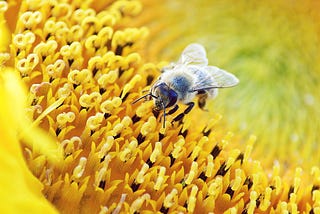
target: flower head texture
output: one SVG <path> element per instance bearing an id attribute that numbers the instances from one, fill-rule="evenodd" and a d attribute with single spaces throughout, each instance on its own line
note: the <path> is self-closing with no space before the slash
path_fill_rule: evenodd
<path id="1" fill-rule="evenodd" d="M 196 36 L 211 49 L 214 43 L 208 42 L 192 30 L 183 32 L 184 27 L 174 29 L 167 35 L 171 40 L 161 33 L 166 21 L 154 19 L 166 11 L 175 10 L 178 2 L 159 5 L 159 10 L 153 10 L 158 2 L 133 0 L 105 1 L 57 1 L 28 0 L 1 2 L 1 33 L 0 114 L 2 168 L 1 186 L 7 187 L 1 192 L 1 207 L 5 207 L 7 212 L 100 213 L 320 213 L 320 169 L 313 165 L 308 172 L 301 167 L 283 167 L 282 162 L 269 163 L 270 157 L 252 157 L 255 146 L 256 138 L 253 134 L 245 139 L 242 134 L 229 132 L 228 126 L 238 121 L 225 122 L 217 110 L 207 112 L 196 109 L 175 122 L 170 121 L 183 112 L 183 108 L 168 116 L 163 127 L 162 111 L 155 111 L 153 102 L 132 103 L 159 77 L 162 67 L 168 63 L 154 59 L 169 50 L 163 47 L 183 33 Z M 228 108 L 245 105 L 244 89 L 235 89 L 228 92 L 228 97 L 236 102 L 218 101 Z M 253 63 L 245 59 L 243 65 L 235 55 L 216 62 L 224 65 L 230 60 L 229 68 L 250 67 Z M 217 10 L 232 13 L 241 9 L 242 3 L 229 9 L 218 0 Z M 171 46 L 175 57 L 168 54 L 165 60 L 175 60 L 182 49 L 178 43 Z M 231 46 L 244 50 L 249 43 L 237 44 L 242 41 L 234 39 Z M 241 56 L 260 54 L 251 52 L 250 46 Z M 264 59 L 272 59 L 280 54 L 276 51 Z M 172 18 L 172 24 L 182 22 L 181 17 Z M 231 25 L 224 25 L 226 30 L 238 31 Z M 246 80 L 247 75 L 238 71 L 240 78 Z M 259 93 L 264 94 L 258 86 L 251 85 Z M 215 21 L 216 30 L 224 30 Z M 223 116 L 228 120 L 233 114 L 229 113 Z M 221 17 L 222 12 L 216 12 L 216 18 Z M 225 56 L 231 53 L 226 50 L 221 53 Z M 240 17 L 249 22 L 249 17 Z M 263 70 L 258 69 L 263 79 Z M 163 39 L 152 47 L 159 38 Z M 261 5 L 248 5 L 255 8 Z M 216 38 L 217 42 L 223 39 Z"/>

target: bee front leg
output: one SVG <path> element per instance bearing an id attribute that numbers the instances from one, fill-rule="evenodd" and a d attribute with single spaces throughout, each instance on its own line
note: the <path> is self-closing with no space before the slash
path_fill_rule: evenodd
<path id="1" fill-rule="evenodd" d="M 186 104 L 187 106 L 187 108 L 183 111 L 185 112 L 181 113 L 174 118 L 173 121 L 174 122 L 178 121 L 182 121 L 183 117 L 191 111 L 194 106 L 194 102 L 190 102 Z"/>
<path id="2" fill-rule="evenodd" d="M 178 110 L 179 106 L 177 105 L 176 105 L 166 114 L 170 115 L 174 113 Z"/>

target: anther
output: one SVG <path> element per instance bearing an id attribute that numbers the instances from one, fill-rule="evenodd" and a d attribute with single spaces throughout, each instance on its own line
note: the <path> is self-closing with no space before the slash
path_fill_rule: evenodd
<path id="1" fill-rule="evenodd" d="M 156 142 L 155 147 L 153 151 L 150 156 L 150 160 L 153 164 L 156 160 L 158 156 L 159 157 L 162 153 L 162 143 L 160 142 Z"/>
<path id="2" fill-rule="evenodd" d="M 137 146 L 138 146 L 138 142 L 134 140 L 129 143 L 129 145 L 125 148 L 124 149 L 124 150 L 120 152 L 119 157 L 121 161 L 125 162 L 129 160 L 131 158 L 136 154 Z"/>
<path id="3" fill-rule="evenodd" d="M 213 174 L 214 165 L 213 158 L 213 157 L 210 153 L 207 157 L 207 163 L 206 167 L 205 176 L 210 178 Z"/>
<path id="4" fill-rule="evenodd" d="M 154 189 L 158 191 L 159 190 L 160 190 L 162 186 L 166 179 L 165 176 L 166 168 L 164 167 L 160 167 L 160 169 L 155 183 L 154 188 Z"/>
<path id="5" fill-rule="evenodd" d="M 75 167 L 73 171 L 73 175 L 75 178 L 79 178 L 82 177 L 82 176 L 84 172 L 87 161 L 88 160 L 84 157 L 81 157 L 79 161 L 79 164 Z"/>
<path id="6" fill-rule="evenodd" d="M 138 210 L 139 212 L 139 210 L 144 202 L 150 199 L 150 195 L 147 193 L 144 194 L 136 199 L 137 200 L 133 201 L 130 207 L 130 213 L 136 213 Z"/>
<path id="7" fill-rule="evenodd" d="M 139 184 L 143 183 L 145 180 L 145 178 L 144 177 L 149 168 L 148 164 L 144 163 L 142 167 L 138 173 L 136 179 L 135 177 L 135 181 Z"/>
<path id="8" fill-rule="evenodd" d="M 197 174 L 198 172 L 198 163 L 196 162 L 192 162 L 191 168 L 189 174 L 188 174 L 186 179 L 185 182 L 187 185 L 191 184 L 191 183 Z"/>
<path id="9" fill-rule="evenodd" d="M 188 204 L 187 208 L 188 212 L 193 213 L 195 209 L 196 203 L 196 196 L 198 191 L 198 187 L 195 185 L 193 185 L 191 191 L 190 195 L 188 199 Z"/>
<path id="10" fill-rule="evenodd" d="M 165 208 L 169 208 L 175 204 L 178 199 L 177 193 L 178 195 L 178 190 L 174 188 L 175 189 L 171 189 L 173 190 L 167 195 L 166 196 L 164 200 L 163 205 Z"/>

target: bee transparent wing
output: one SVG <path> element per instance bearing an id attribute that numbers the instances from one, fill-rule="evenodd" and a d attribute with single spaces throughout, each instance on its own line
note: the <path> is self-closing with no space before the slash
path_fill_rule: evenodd
<path id="1" fill-rule="evenodd" d="M 231 87 L 236 85 L 239 83 L 239 79 L 234 75 L 226 71 L 214 66 L 207 66 L 205 69 L 207 70 L 209 74 L 213 76 L 215 81 L 215 86 L 216 88 L 220 88 Z"/>
<path id="2" fill-rule="evenodd" d="M 177 64 L 194 65 L 204 66 L 208 65 L 208 60 L 206 56 L 206 52 L 204 47 L 202 45 L 195 43 L 188 45 L 183 51 Z"/>
<path id="3" fill-rule="evenodd" d="M 195 85 L 195 86 L 190 92 L 200 91 L 212 89 L 217 88 L 222 88 L 231 87 L 236 85 L 239 83 L 239 79 L 235 76 L 232 74 L 217 67 L 213 66 L 206 66 L 201 69 L 205 69 L 207 74 L 212 76 L 214 78 L 214 82 L 208 81 L 208 77 L 204 76 L 200 78 L 201 81 Z"/>

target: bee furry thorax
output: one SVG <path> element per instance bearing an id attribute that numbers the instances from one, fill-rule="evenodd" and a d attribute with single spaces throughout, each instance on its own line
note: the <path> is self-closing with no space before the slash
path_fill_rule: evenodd
<path id="1" fill-rule="evenodd" d="M 195 83 L 196 80 L 195 75 L 187 71 L 188 68 L 184 66 L 179 66 L 179 65 L 175 67 L 174 66 L 173 70 L 168 70 L 163 73 L 159 78 L 159 82 L 164 82 L 178 94 L 178 101 L 180 101 L 183 103 L 187 103 L 191 101 L 193 101 L 192 100 L 196 94 L 196 92 L 189 92 L 189 91 Z"/>

